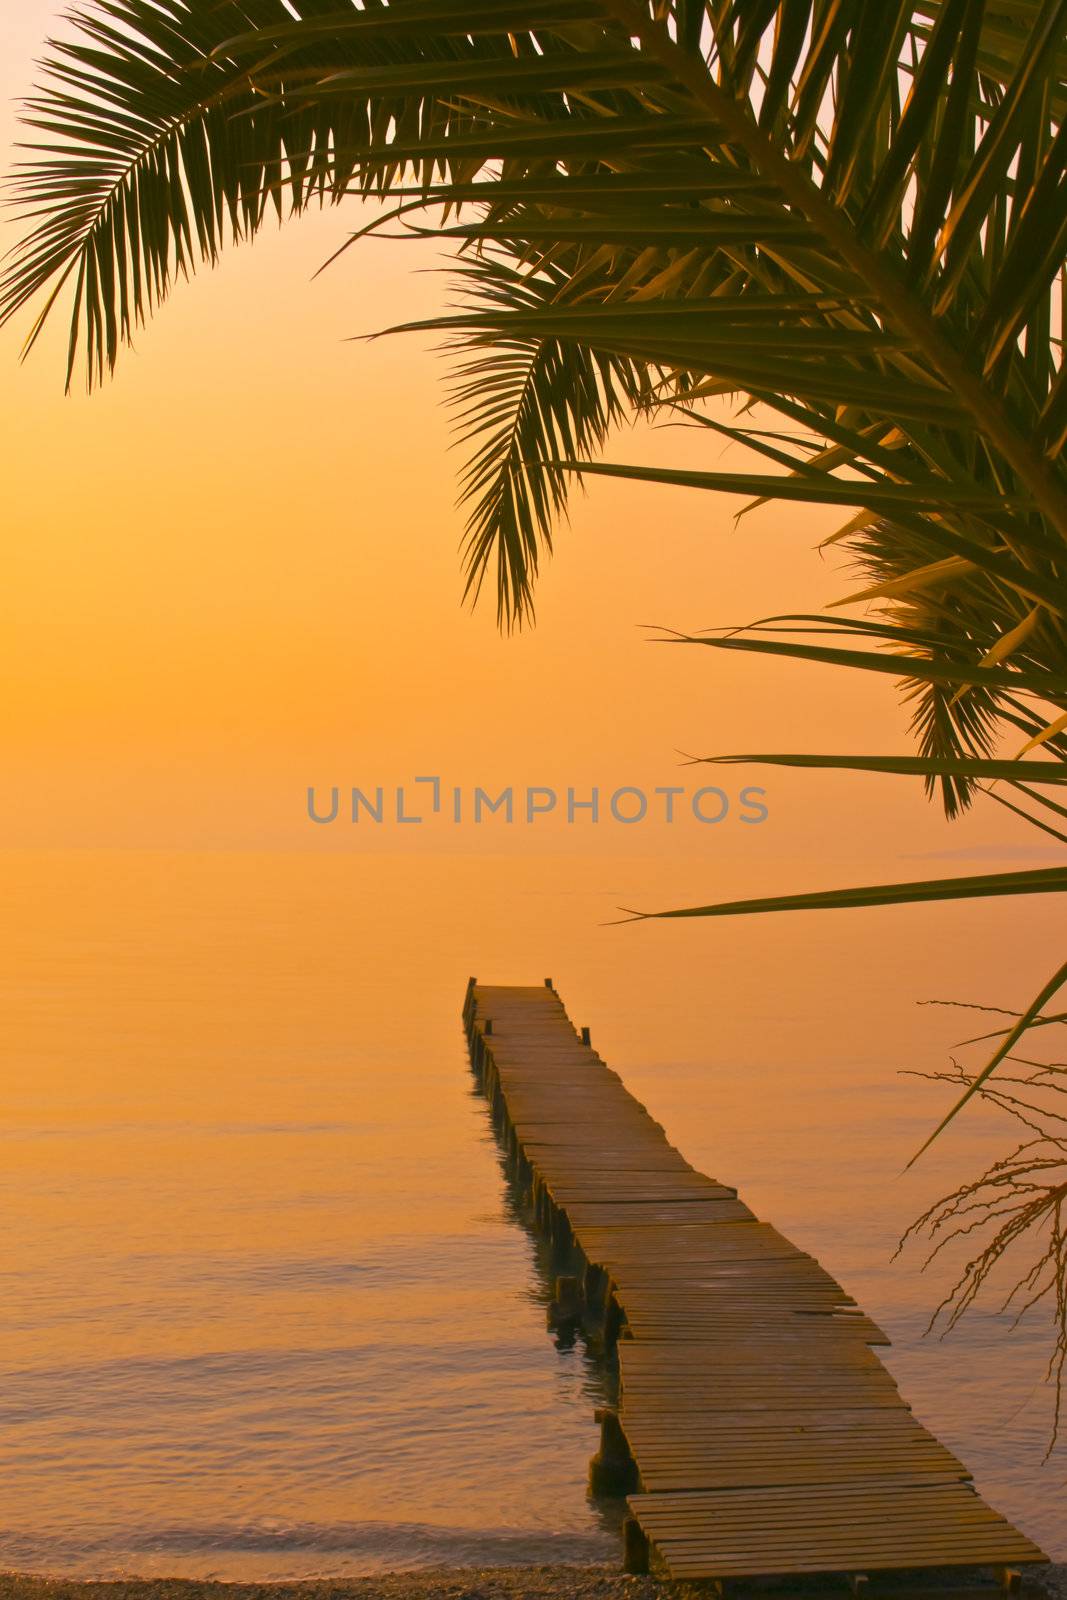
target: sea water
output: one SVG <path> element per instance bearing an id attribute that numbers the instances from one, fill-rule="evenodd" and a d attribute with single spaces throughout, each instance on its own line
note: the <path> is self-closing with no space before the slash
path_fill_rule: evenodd
<path id="1" fill-rule="evenodd" d="M 820 1259 L 894 1339 L 886 1358 L 920 1418 L 965 1460 L 989 1500 L 1062 1558 L 1063 1453 L 1043 1462 L 1051 1425 L 1048 1312 L 1029 1315 L 1017 1329 L 992 1297 L 944 1341 L 923 1332 L 953 1274 L 915 1247 L 893 1259 L 899 1234 L 925 1206 L 1015 1142 L 1002 1118 L 969 1111 L 914 1169 L 902 1169 L 949 1103 L 945 1088 L 903 1073 L 944 1069 L 953 1040 L 995 1024 L 985 1016 L 916 1006 L 931 996 L 1023 1004 L 1052 967 L 1054 913 L 1041 904 L 920 907 L 811 916 L 607 927 L 619 904 L 666 905 L 712 897 L 687 863 L 646 857 L 80 852 L 4 856 L 5 957 L 0 974 L 5 1115 L 0 1140 L 0 1568 L 91 1577 L 121 1574 L 296 1578 L 417 1566 L 617 1559 L 620 1507 L 588 1498 L 585 1475 L 611 1373 L 546 1330 L 547 1265 L 525 1227 L 467 1061 L 459 1014 L 466 980 L 555 983 L 571 1014 L 694 1164 L 738 1188 L 751 1207 Z"/>

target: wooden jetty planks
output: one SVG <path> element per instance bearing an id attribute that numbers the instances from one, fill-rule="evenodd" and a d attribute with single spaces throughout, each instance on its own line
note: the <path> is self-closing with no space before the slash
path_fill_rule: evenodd
<path id="1" fill-rule="evenodd" d="M 1039 1549 L 984 1503 L 968 1484 L 924 1472 L 893 1479 L 881 1475 L 855 1483 L 792 1484 L 787 1487 L 637 1494 L 629 1502 L 645 1533 L 655 1543 L 674 1577 L 724 1577 L 944 1566 L 972 1566 L 1044 1560 Z"/>
<path id="2" fill-rule="evenodd" d="M 587 1330 L 618 1342 L 620 1410 L 602 1414 L 603 1442 L 595 1463 L 604 1480 L 629 1488 L 635 1533 L 629 1551 L 649 1549 L 674 1577 L 715 1579 L 940 1566 L 998 1566 L 1046 1560 L 1042 1552 L 976 1495 L 965 1466 L 916 1420 L 871 1346 L 889 1341 L 818 1262 L 749 1210 L 731 1187 L 696 1171 L 670 1143 L 663 1128 L 573 1027 L 553 987 L 480 986 L 471 979 L 463 1009 L 471 1053 L 518 1177 L 528 1185 L 538 1219 L 581 1272 L 560 1280 L 556 1304 L 581 1311 Z"/>

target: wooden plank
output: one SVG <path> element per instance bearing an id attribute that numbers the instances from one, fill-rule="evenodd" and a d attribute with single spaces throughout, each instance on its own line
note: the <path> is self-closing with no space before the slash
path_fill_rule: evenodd
<path id="1" fill-rule="evenodd" d="M 724 1189 L 721 1196 L 697 1197 L 665 1202 L 647 1202 L 595 1201 L 573 1204 L 567 1209 L 572 1226 L 584 1232 L 598 1226 L 612 1226 L 630 1229 L 647 1226 L 652 1227 L 687 1221 L 714 1221 L 730 1220 L 724 1207 L 737 1205 L 743 1209 L 734 1220 L 741 1220 L 743 1215 L 752 1216 L 747 1207 Z"/>

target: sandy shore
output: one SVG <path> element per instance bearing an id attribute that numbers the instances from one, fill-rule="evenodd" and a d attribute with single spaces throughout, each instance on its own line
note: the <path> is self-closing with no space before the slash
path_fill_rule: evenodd
<path id="1" fill-rule="evenodd" d="M 93 1582 L 0 1575 L 0 1600 L 696 1600 L 709 1594 L 709 1586 L 622 1575 L 615 1567 L 554 1566 L 408 1572 L 355 1579 L 251 1584 L 191 1580 L 135 1579 Z M 1023 1592 L 1038 1600 L 1067 1600 L 1067 1566 L 1058 1565 L 1033 1569 L 1024 1575 Z M 810 1582 L 786 1592 L 819 1600 L 821 1585 Z M 821 1593 L 837 1600 L 848 1590 L 827 1586 Z M 950 1576 L 945 1585 L 946 1600 L 951 1600 L 953 1582 Z M 908 1589 L 903 1583 L 898 1592 L 901 1600 L 906 1600 Z M 990 1584 L 991 1597 L 1000 1593 Z"/>
<path id="2" fill-rule="evenodd" d="M 93 1582 L 0 1575 L 0 1600 L 682 1600 L 694 1587 L 621 1574 L 616 1567 L 556 1567 L 520 1567 L 408 1572 L 345 1580 L 314 1580 L 279 1583 L 218 1583 L 213 1581 L 137 1579 Z"/>

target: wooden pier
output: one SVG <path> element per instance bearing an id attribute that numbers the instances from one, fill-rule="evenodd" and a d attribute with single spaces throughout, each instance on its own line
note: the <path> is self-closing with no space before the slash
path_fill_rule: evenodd
<path id="1" fill-rule="evenodd" d="M 618 1349 L 619 1409 L 600 1413 L 602 1445 L 590 1468 L 595 1490 L 627 1493 L 626 1562 L 629 1570 L 663 1569 L 673 1577 L 719 1580 L 807 1574 L 845 1574 L 857 1591 L 874 1574 L 936 1568 L 992 1568 L 1006 1589 L 1017 1586 L 1019 1565 L 1048 1557 L 977 1495 L 965 1466 L 917 1421 L 872 1348 L 890 1341 L 817 1262 L 747 1208 L 732 1188 L 694 1170 L 669 1143 L 663 1130 L 571 1023 L 549 979 L 540 987 L 483 986 L 471 979 L 462 1011 L 475 1067 L 517 1178 L 531 1194 L 537 1221 L 561 1253 L 553 1316 Z"/>

